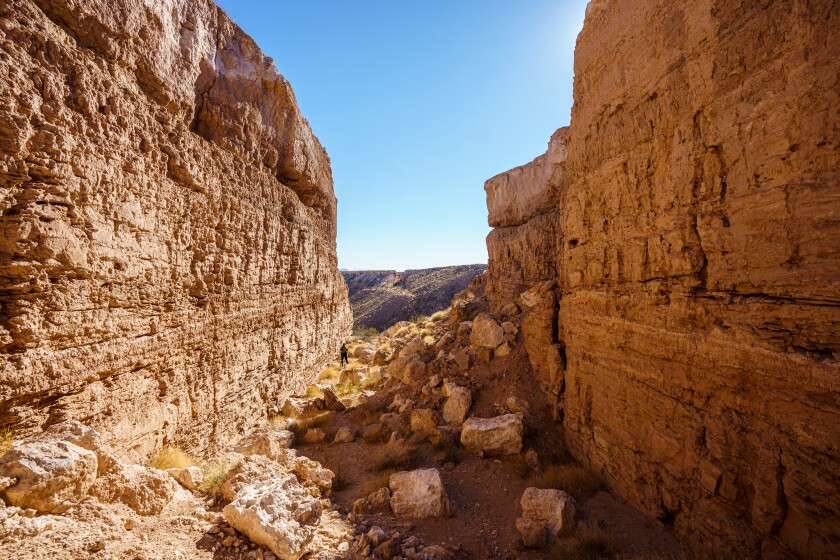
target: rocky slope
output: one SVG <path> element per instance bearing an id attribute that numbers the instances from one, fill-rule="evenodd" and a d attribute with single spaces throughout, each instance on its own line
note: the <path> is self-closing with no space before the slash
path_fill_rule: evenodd
<path id="1" fill-rule="evenodd" d="M 0 421 L 22 435 L 64 419 L 78 419 L 99 430 L 114 450 L 132 459 L 168 442 L 199 452 L 210 450 L 264 421 L 271 408 L 310 379 L 350 330 L 351 315 L 344 283 L 337 270 L 335 252 L 336 207 L 329 159 L 298 109 L 290 86 L 253 42 L 209 0 L 156 2 L 71 0 L 11 0 L 0 4 L 0 173 L 3 187 L 0 202 Z"/>
<path id="2" fill-rule="evenodd" d="M 447 308 L 455 294 L 465 289 L 472 279 L 486 270 L 486 265 L 477 264 L 414 270 L 408 270 L 404 272 L 390 271 L 341 271 L 347 284 L 356 327 L 383 330 L 400 321 L 407 320 L 418 315 L 428 315 Z"/>
<path id="3" fill-rule="evenodd" d="M 840 299 L 839 144 L 840 73 L 838 68 L 840 16 L 833 1 L 756 3 L 591 1 L 575 55 L 575 100 L 570 128 L 553 136 L 546 156 L 488 181 L 486 188 L 490 219 L 488 293 L 494 311 L 512 313 L 511 297 L 532 283 L 539 287 L 522 298 L 524 340 L 534 369 L 556 404 L 571 450 L 578 459 L 596 469 L 624 497 L 675 528 L 689 557 L 829 558 L 840 551 L 840 385 Z"/>

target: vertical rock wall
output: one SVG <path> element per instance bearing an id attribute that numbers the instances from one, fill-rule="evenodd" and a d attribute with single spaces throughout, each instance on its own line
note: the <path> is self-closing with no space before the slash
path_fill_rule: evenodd
<path id="1" fill-rule="evenodd" d="M 578 458 L 600 472 L 615 491 L 676 529 L 689 556 L 701 558 L 829 558 L 840 554 L 840 255 L 840 15 L 835 2 L 633 1 L 591 1 L 575 56 L 575 97 L 562 187 L 556 203 L 557 225 L 532 233 L 528 242 L 500 243 L 508 228 L 494 231 L 488 239 L 491 295 L 501 307 L 511 261 L 544 260 L 519 266 L 520 270 L 557 269 L 557 327 L 543 332 L 544 345 L 559 344 L 564 350 L 563 424 L 569 446 Z M 490 193 L 487 185 L 492 225 L 495 202 Z"/>
<path id="2" fill-rule="evenodd" d="M 335 254 L 335 202 L 329 158 L 299 112 L 291 87 L 254 43 L 209 0 L 7 0 L 0 3 L 0 347 L 0 422 L 24 433 L 70 417 L 96 427 L 128 457 L 140 457 L 163 443 L 176 443 L 199 453 L 223 444 L 261 422 L 291 391 L 302 388 L 350 330 L 352 318 Z"/>

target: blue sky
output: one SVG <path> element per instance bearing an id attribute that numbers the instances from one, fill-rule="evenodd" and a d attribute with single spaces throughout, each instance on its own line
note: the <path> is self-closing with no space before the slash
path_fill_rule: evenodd
<path id="1" fill-rule="evenodd" d="M 254 38 L 294 88 L 299 105 L 331 157 L 338 201 L 338 266 L 351 269 L 403 269 L 487 262 L 485 238 L 489 232 L 483 182 L 494 175 L 525 163 L 544 152 L 551 133 L 569 122 L 572 97 L 574 44 L 583 21 L 585 0 L 216 0 L 239 26 Z"/>

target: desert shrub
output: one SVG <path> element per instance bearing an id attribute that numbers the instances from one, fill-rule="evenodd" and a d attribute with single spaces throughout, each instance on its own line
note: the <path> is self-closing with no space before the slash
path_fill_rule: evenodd
<path id="1" fill-rule="evenodd" d="M 527 478 L 532 471 L 525 458 L 522 454 L 509 456 L 504 458 L 503 463 L 520 478 L 523 479 Z"/>
<path id="2" fill-rule="evenodd" d="M 595 474 L 578 465 L 569 464 L 565 465 L 549 465 L 543 468 L 543 472 L 536 474 L 532 481 L 532 485 L 538 488 L 552 488 L 561 490 L 571 495 L 577 499 L 584 499 L 593 495 L 602 488 L 602 482 Z"/>
<path id="3" fill-rule="evenodd" d="M 426 316 L 421 314 L 416 314 L 418 315 L 413 315 L 409 320 L 409 322 L 417 324 L 421 323 L 425 323 L 427 321 L 427 317 Z"/>
<path id="4" fill-rule="evenodd" d="M 236 458 L 228 456 L 223 456 L 207 464 L 202 468 L 203 480 L 198 490 L 210 494 L 214 494 L 217 488 L 227 475 L 239 462 Z"/>
<path id="5" fill-rule="evenodd" d="M 177 447 L 173 446 L 165 446 L 152 457 L 149 463 L 151 467 L 159 469 L 178 468 L 186 468 L 200 465 L 200 463 L 196 458 Z"/>
<path id="6" fill-rule="evenodd" d="M 309 385 L 305 393 L 305 397 L 310 399 L 321 398 L 323 397 L 323 392 L 315 385 Z"/>
<path id="7" fill-rule="evenodd" d="M 368 340 L 377 336 L 378 336 L 379 332 L 376 328 L 370 327 L 358 327 L 354 329 L 353 334 L 356 337 Z"/>
<path id="8" fill-rule="evenodd" d="M 318 379 L 320 382 L 337 381 L 340 377 L 340 371 L 339 367 L 336 363 L 332 363 L 323 370 L 319 375 Z"/>
<path id="9" fill-rule="evenodd" d="M 342 396 L 354 394 L 358 393 L 362 391 L 362 387 L 352 382 L 341 384 L 337 384 L 335 387 L 335 392 L 337 396 Z"/>
<path id="10" fill-rule="evenodd" d="M 364 481 L 361 488 L 360 498 L 366 497 L 384 487 L 388 487 L 391 474 L 395 472 L 394 470 L 386 470 L 369 475 Z"/>
<path id="11" fill-rule="evenodd" d="M 5 427 L 0 430 L 0 456 L 6 453 L 13 445 L 15 438 L 15 434 L 13 430 L 9 427 Z"/>
<path id="12" fill-rule="evenodd" d="M 438 322 L 445 319 L 449 314 L 449 309 L 445 309 L 434 313 L 430 316 L 431 321 Z"/>
<path id="13" fill-rule="evenodd" d="M 589 525 L 581 523 L 569 534 L 559 536 L 551 548 L 551 557 L 562 559 L 598 560 L 612 557 L 615 553 L 617 548 L 614 539 L 600 527 L 595 525 Z"/>
<path id="14" fill-rule="evenodd" d="M 460 447 L 456 444 L 452 443 L 446 443 L 443 449 L 444 453 L 441 462 L 442 465 L 447 463 L 458 464 L 461 459 L 461 451 Z"/>
<path id="15" fill-rule="evenodd" d="M 423 460 L 419 448 L 403 442 L 395 442 L 385 446 L 378 455 L 372 461 L 368 467 L 368 470 L 374 472 L 380 472 L 388 470 L 395 471 L 411 470 L 419 466 Z"/>

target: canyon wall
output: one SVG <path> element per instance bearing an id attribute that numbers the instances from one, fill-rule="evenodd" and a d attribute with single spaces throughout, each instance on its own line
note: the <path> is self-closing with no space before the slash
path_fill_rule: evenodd
<path id="1" fill-rule="evenodd" d="M 562 381 L 555 383 L 567 444 L 575 456 L 601 474 L 613 490 L 675 529 L 688 556 L 699 558 L 832 558 L 840 555 L 840 175 L 840 14 L 834 2 L 641 1 L 591 1 L 575 54 L 574 105 L 559 190 L 539 173 L 516 170 L 487 182 L 490 217 L 488 297 L 496 311 L 530 283 L 542 282 L 549 301 L 541 313 L 555 320 L 554 328 L 533 329 L 531 345 L 562 348 Z M 493 219 L 498 208 L 514 208 L 527 190 L 551 194 L 554 204 L 534 203 L 531 211 L 506 211 L 511 220 Z M 553 212 L 556 220 L 542 226 L 539 221 Z M 557 287 L 544 282 L 553 269 Z"/>
<path id="2" fill-rule="evenodd" d="M 297 107 L 291 87 L 255 43 L 209 0 L 6 0 L 0 4 L 0 297 L 0 423 L 23 435 L 64 419 L 78 419 L 102 432 L 128 459 L 140 458 L 166 442 L 200 453 L 212 450 L 265 421 L 291 391 L 302 389 L 350 331 L 352 318 L 335 253 L 336 206 L 329 159 Z"/>

